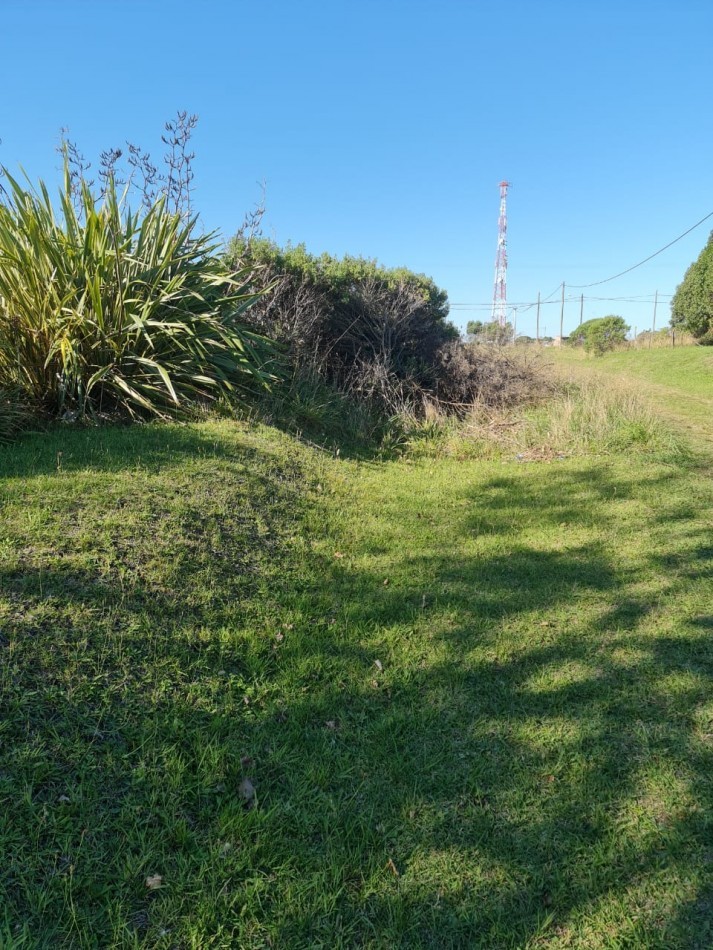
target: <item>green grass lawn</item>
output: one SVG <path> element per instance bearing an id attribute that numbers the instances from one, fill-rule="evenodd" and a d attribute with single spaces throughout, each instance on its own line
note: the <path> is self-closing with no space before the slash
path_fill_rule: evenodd
<path id="1" fill-rule="evenodd" d="M 713 492 L 705 462 L 671 465 L 632 456 L 534 463 L 437 460 L 378 462 L 332 458 L 272 430 L 218 422 L 180 427 L 160 425 L 28 436 L 0 459 L 0 947 L 315 948 L 527 948 L 710 947 L 713 943 Z"/>
<path id="2" fill-rule="evenodd" d="M 713 347 L 688 346 L 684 347 L 621 350 L 598 357 L 588 357 L 582 351 L 565 348 L 548 350 L 558 364 L 574 369 L 595 371 L 625 379 L 652 399 L 681 430 L 691 438 L 713 441 Z"/>

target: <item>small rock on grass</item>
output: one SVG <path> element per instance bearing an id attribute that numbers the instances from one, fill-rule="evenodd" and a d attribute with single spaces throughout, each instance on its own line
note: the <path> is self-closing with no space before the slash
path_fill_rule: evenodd
<path id="1" fill-rule="evenodd" d="M 252 781 L 248 778 L 244 778 L 241 782 L 238 788 L 238 792 L 246 808 L 250 808 L 254 807 L 256 800 L 256 791 Z"/>

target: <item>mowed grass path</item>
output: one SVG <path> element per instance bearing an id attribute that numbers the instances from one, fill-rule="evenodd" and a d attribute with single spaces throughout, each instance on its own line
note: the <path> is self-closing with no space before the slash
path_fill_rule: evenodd
<path id="1" fill-rule="evenodd" d="M 631 457 L 567 460 L 558 463 L 370 462 L 332 459 L 269 429 L 250 429 L 227 423 L 54 433 L 2 451 L 0 479 L 0 947 L 440 948 L 707 947 L 713 945 L 713 491 L 704 470 Z"/>
<path id="2" fill-rule="evenodd" d="M 659 408 L 677 428 L 694 442 L 703 441 L 709 450 L 713 449 L 713 347 L 688 346 L 684 347 L 623 350 L 598 357 L 588 357 L 580 350 L 548 350 L 558 365 L 567 367 L 574 372 L 596 372 L 626 380 Z"/>

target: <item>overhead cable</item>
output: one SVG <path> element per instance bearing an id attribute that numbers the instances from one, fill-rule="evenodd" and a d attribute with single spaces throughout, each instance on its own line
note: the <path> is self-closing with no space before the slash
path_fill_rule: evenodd
<path id="1" fill-rule="evenodd" d="M 602 284 L 616 279 L 636 269 L 654 258 L 672 246 L 690 233 L 711 217 L 713 217 L 713 210 L 699 221 L 673 240 L 643 260 L 625 270 L 605 279 L 583 285 L 568 284 L 567 286 L 573 289 L 584 289 Z"/>

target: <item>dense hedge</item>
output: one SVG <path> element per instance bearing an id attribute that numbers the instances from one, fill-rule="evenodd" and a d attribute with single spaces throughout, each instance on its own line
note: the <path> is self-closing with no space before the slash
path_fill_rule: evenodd
<path id="1" fill-rule="evenodd" d="M 458 331 L 448 320 L 448 295 L 428 277 L 402 268 L 385 268 L 373 260 L 349 256 L 339 259 L 326 254 L 314 256 L 301 245 L 282 248 L 264 238 L 248 242 L 236 237 L 229 246 L 226 260 L 236 271 L 248 269 L 257 276 L 254 290 L 264 292 L 247 315 L 253 329 L 283 344 L 297 371 L 316 371 L 322 379 L 344 390 L 379 401 L 393 410 L 423 391 L 436 392 L 445 369 L 440 354 L 446 345 L 458 339 Z"/>

